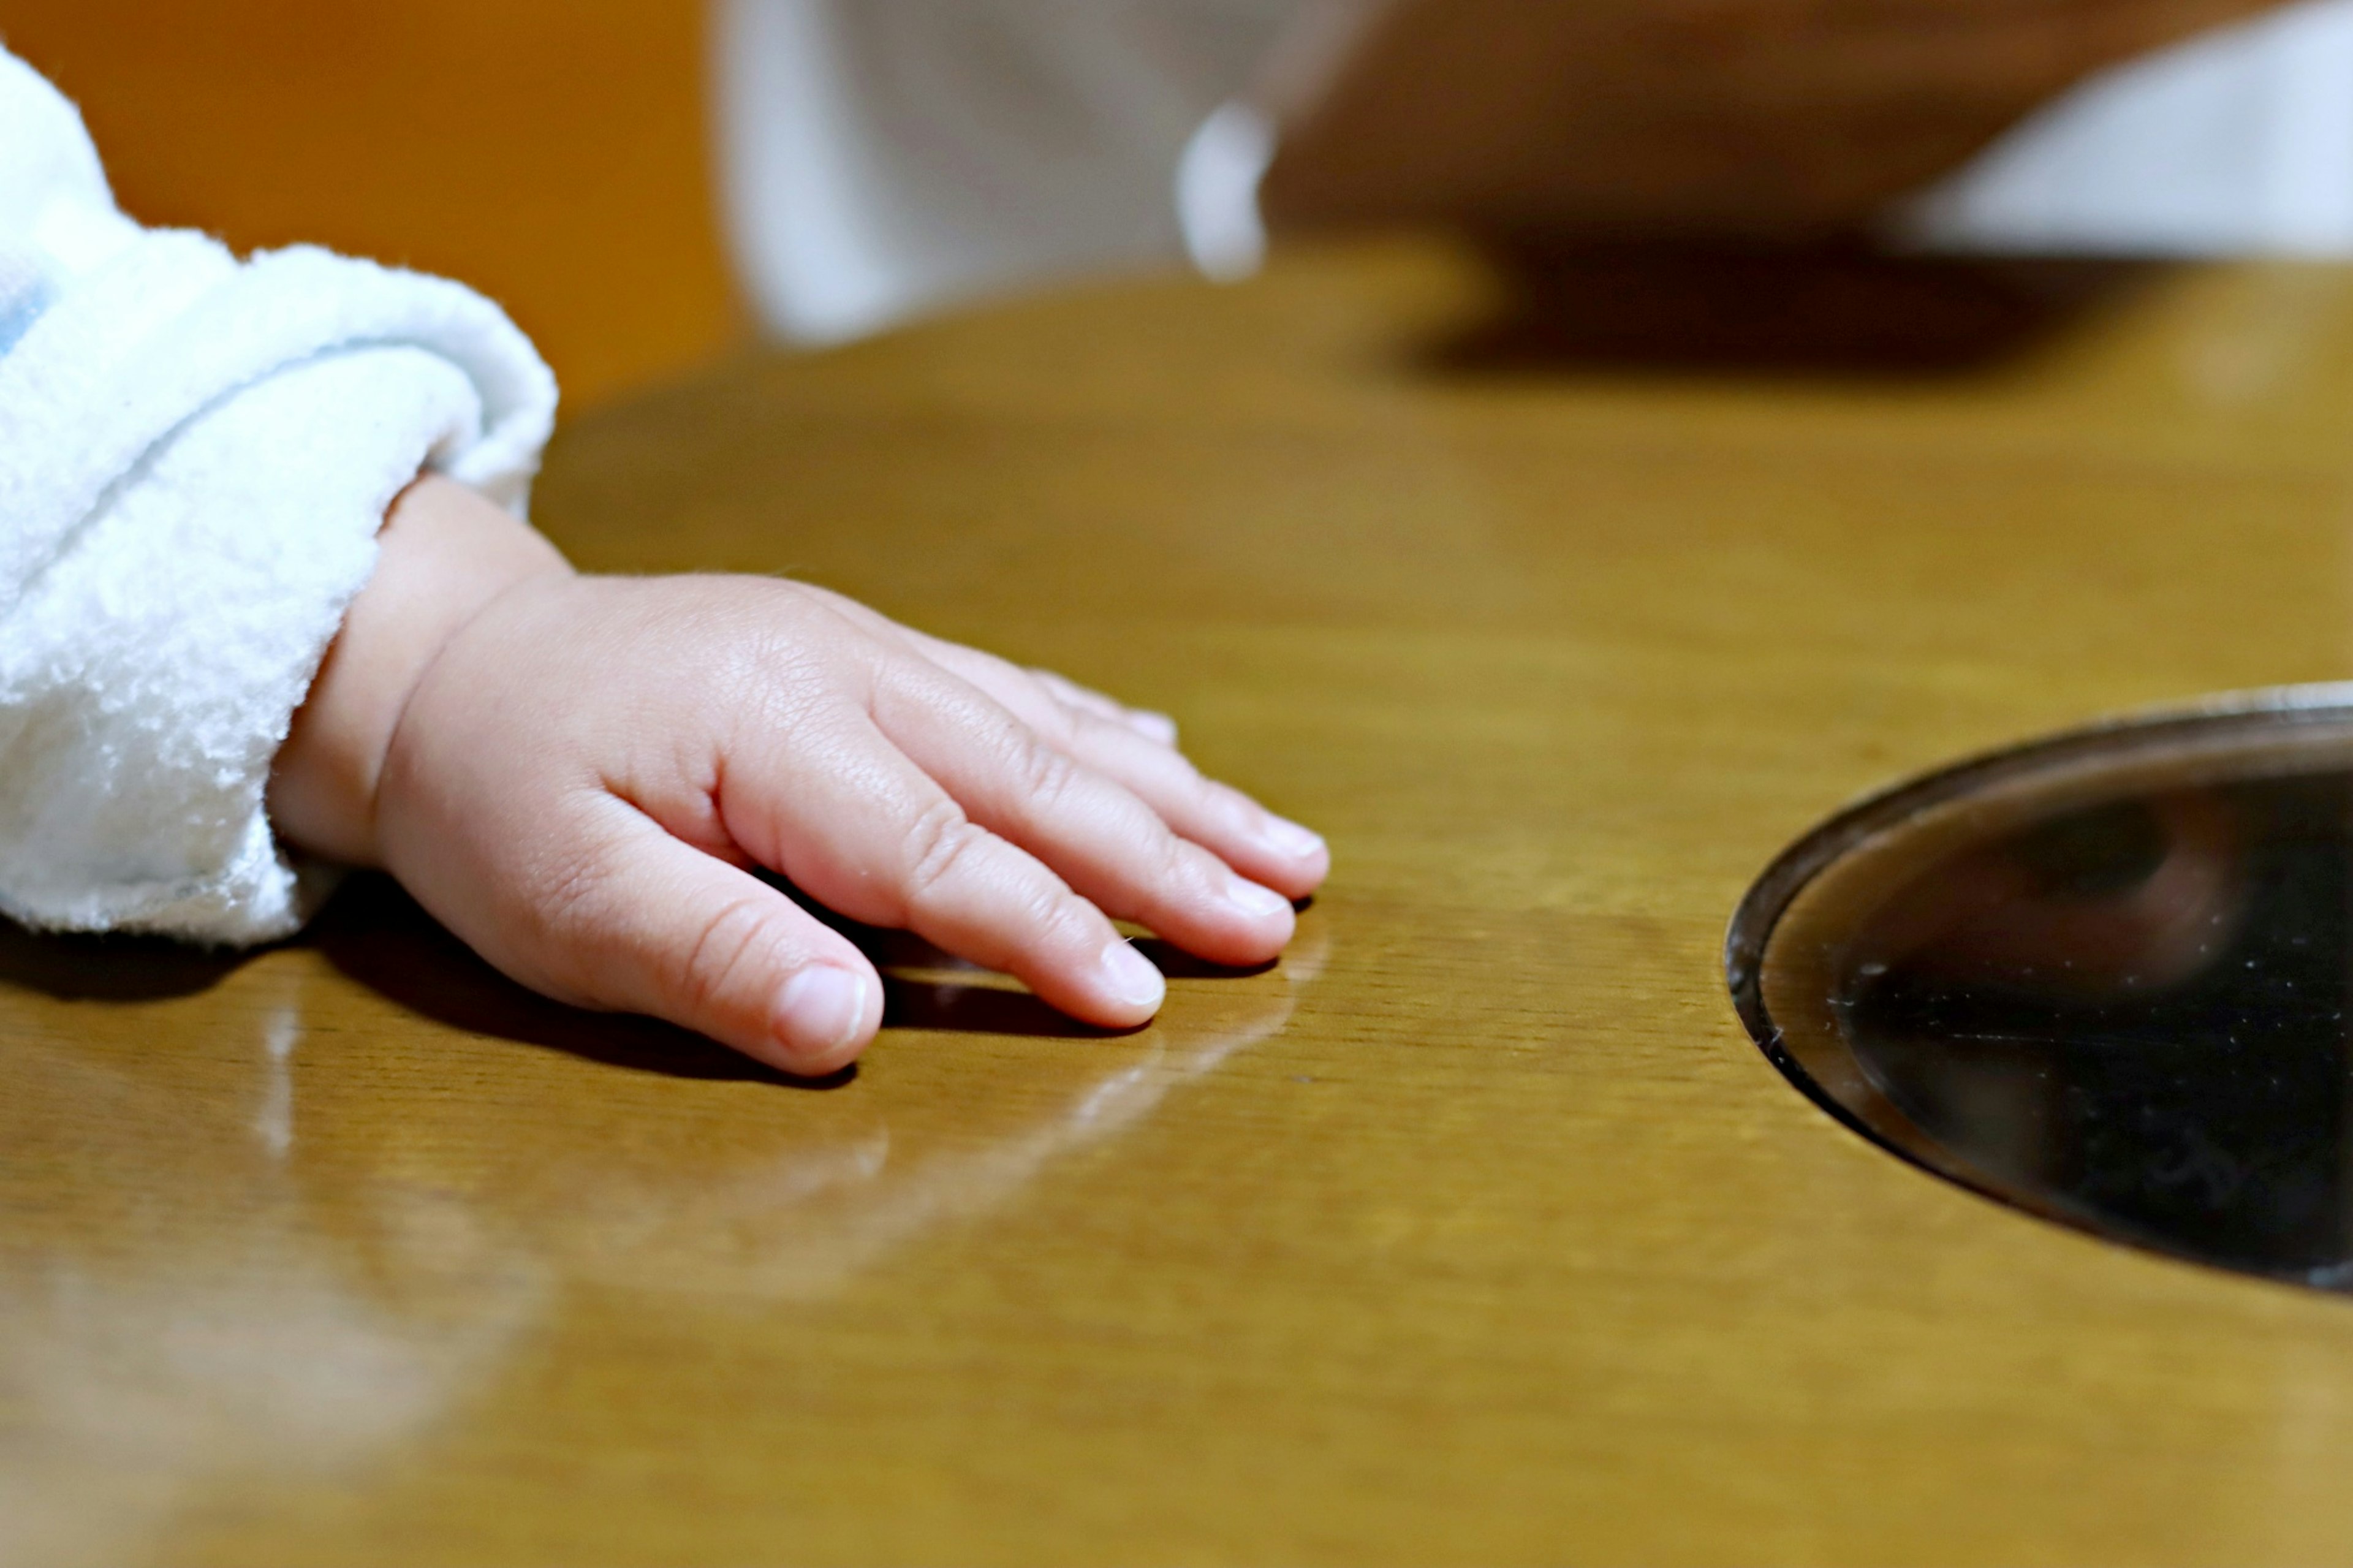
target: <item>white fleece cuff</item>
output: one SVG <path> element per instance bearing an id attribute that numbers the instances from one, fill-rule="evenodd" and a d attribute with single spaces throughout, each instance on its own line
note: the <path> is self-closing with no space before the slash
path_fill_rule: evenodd
<path id="1" fill-rule="evenodd" d="M 262 941 L 295 930 L 308 910 L 301 879 L 273 841 L 262 803 L 271 761 L 348 605 L 370 574 L 385 507 L 425 467 L 470 481 L 520 513 L 554 412 L 554 382 L 527 342 L 495 307 L 458 285 L 298 248 L 239 263 L 202 236 L 143 234 L 86 274 L 67 276 L 0 361 L 0 910 L 28 925 L 70 929 L 133 929 L 222 942 Z"/>
<path id="2" fill-rule="evenodd" d="M 271 760 L 348 604 L 373 570 L 377 526 L 389 501 L 429 460 L 461 451 L 479 427 L 480 401 L 464 374 L 435 355 L 406 346 L 332 353 L 281 372 L 208 409 L 144 455 L 132 481 L 114 489 L 9 621 L 0 681 L 8 697 L 0 741 L 0 903 L 26 923 L 72 929 L 134 929 L 241 943 L 286 934 L 307 914 L 297 875 L 273 842 L 262 804 Z"/>

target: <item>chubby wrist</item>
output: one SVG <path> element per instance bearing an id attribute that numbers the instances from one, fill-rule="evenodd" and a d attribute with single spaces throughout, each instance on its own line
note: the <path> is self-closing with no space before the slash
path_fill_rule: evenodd
<path id="1" fill-rule="evenodd" d="M 273 763 L 267 801 L 272 824 L 284 840 L 311 853 L 353 865 L 377 865 L 376 802 L 385 760 L 412 692 L 450 639 L 491 603 L 524 582 L 572 572 L 559 552 L 528 525 L 460 483 L 429 473 L 410 485 L 387 509 L 375 571 L 350 609 Z"/>

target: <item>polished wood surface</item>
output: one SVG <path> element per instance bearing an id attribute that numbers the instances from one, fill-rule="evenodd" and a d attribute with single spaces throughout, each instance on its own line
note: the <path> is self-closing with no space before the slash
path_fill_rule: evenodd
<path id="1" fill-rule="evenodd" d="M 1983 270 L 1751 258 L 1589 257 L 1524 275 L 1436 245 L 1300 254 L 1245 288 L 1129 285 L 945 324 L 815 360 L 754 359 L 568 429 L 540 492 L 543 525 L 592 567 L 788 570 L 1178 714 L 1201 761 L 1331 834 L 1337 869 L 1281 966 L 1240 976 L 1178 966 L 1163 1018 L 1123 1037 L 1065 1029 L 1020 994 L 894 945 L 893 1024 L 849 1080 L 798 1088 L 674 1033 L 543 1005 L 488 974 L 381 882 L 355 882 L 303 942 L 254 956 L 7 936 L 0 962 L 0 1558 L 26 1563 L 1055 1562 L 2315 1563 L 2353 1558 L 2353 1304 L 2115 1247 L 1995 1206 L 1869 1148 L 1801 1100 L 1741 1034 L 1718 970 L 1725 918 L 1776 849 L 1856 792 L 1966 751 L 2103 711 L 2207 690 L 2341 676 L 2353 661 L 2353 272 L 2318 268 Z"/>

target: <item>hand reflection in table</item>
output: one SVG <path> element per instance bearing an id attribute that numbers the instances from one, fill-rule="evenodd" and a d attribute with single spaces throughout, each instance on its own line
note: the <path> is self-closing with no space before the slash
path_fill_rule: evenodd
<path id="1" fill-rule="evenodd" d="M 1328 936 L 1313 910 L 1281 968 L 1250 977 L 1176 976 L 1170 1005 L 1151 1029 L 1121 1037 L 1022 1035 L 1050 1015 L 990 977 L 896 938 L 881 952 L 900 1026 L 964 1032 L 968 1045 L 890 1034 L 861 1081 L 814 1092 L 654 1026 L 572 1015 L 509 986 L 384 889 L 360 890 L 359 931 L 330 915 L 311 950 L 280 951 L 202 976 L 202 1008 L 109 972 L 141 957 L 5 932 L 0 960 L 31 1020 L 0 1060 L 7 1204 L 17 1218 L 0 1237 L 0 1404 L 15 1413 L 0 1438 L 0 1561 L 127 1562 L 153 1553 L 164 1528 L 194 1509 L 233 1507 L 240 1488 L 309 1475 L 322 1486 L 427 1432 L 578 1289 L 639 1291 L 754 1314 L 822 1300 L 932 1231 L 980 1219 L 1060 1156 L 1134 1126 L 1173 1089 L 1279 1031 L 1322 966 Z M 400 971 L 403 1000 L 438 1000 L 440 1020 L 424 1022 L 326 970 L 319 956 Z"/>

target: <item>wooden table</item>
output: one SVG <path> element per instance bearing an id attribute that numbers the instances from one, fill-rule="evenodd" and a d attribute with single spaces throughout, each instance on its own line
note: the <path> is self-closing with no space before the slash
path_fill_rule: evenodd
<path id="1" fill-rule="evenodd" d="M 900 952 L 892 1026 L 847 1084 L 795 1088 L 679 1034 L 543 1005 L 490 975 L 382 883 L 358 882 L 303 942 L 241 958 L 125 943 L 0 939 L 0 1559 L 38 1563 L 950 1562 L 2315 1563 L 2353 1556 L 2353 1303 L 2131 1253 L 2000 1209 L 1868 1148 L 1801 1100 L 1741 1034 L 1718 971 L 1726 913 L 1776 848 L 1854 793 L 1952 754 L 2115 708 L 2223 688 L 2342 676 L 2353 660 L 2353 272 L 2316 268 L 2031 271 L 1605 255 L 1525 277 L 1432 244 L 1302 253 L 1242 289 L 1141 283 L 983 314 L 814 360 L 750 360 L 571 427 L 550 462 L 542 521 L 586 565 L 791 571 L 1178 714 L 1200 761 L 1331 834 L 1338 868 L 1281 967 L 1247 977 L 1179 972 L 1160 1022 L 1126 1037 L 1069 1031 L 1027 999 Z"/>

